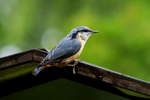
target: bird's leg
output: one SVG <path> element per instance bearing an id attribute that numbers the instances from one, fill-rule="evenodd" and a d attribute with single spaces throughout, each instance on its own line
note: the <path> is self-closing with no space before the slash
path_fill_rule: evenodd
<path id="1" fill-rule="evenodd" d="M 79 61 L 80 60 L 76 59 L 73 61 L 73 64 L 72 62 L 66 65 L 69 66 L 73 67 L 77 65 Z"/>
<path id="2" fill-rule="evenodd" d="M 76 74 L 76 68 L 75 70 L 76 66 L 74 66 L 73 69 L 73 74 Z"/>
<path id="3" fill-rule="evenodd" d="M 73 67 L 73 74 L 76 74 L 76 68 L 75 68 L 79 61 L 78 59 L 75 59 L 73 64 L 69 64 L 67 65 Z"/>

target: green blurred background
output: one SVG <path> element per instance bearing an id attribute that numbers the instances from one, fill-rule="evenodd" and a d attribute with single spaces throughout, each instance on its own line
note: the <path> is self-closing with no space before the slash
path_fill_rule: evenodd
<path id="1" fill-rule="evenodd" d="M 84 25 L 96 30 L 100 30 L 100 34 L 96 34 L 91 37 L 86 45 L 84 50 L 80 58 L 82 60 L 119 72 L 147 81 L 150 81 L 150 45 L 149 47 L 150 41 L 150 1 L 148 0 L 0 0 L 0 57 L 12 54 L 33 48 L 45 48 L 50 49 L 56 45 L 71 29 L 77 26 Z M 48 96 L 50 98 L 45 98 L 45 100 L 57 100 L 49 96 L 51 95 L 46 92 L 53 93 L 53 90 L 59 91 L 59 94 L 53 95 L 53 97 L 60 94 L 61 96 L 56 98 L 64 100 L 74 99 L 65 95 L 62 95 L 60 91 L 66 92 L 67 95 L 71 91 L 75 91 L 69 94 L 74 96 L 75 100 L 86 99 L 86 93 L 89 97 L 91 90 L 94 98 L 93 100 L 112 98 L 116 98 L 113 100 L 127 100 L 117 96 L 93 89 L 86 86 L 81 85 L 70 82 L 72 81 L 60 80 L 60 81 L 46 84 L 41 86 L 38 86 L 20 93 L 20 92 L 3 98 L 3 100 L 11 100 L 13 99 L 18 100 L 24 98 L 28 99 L 30 98 L 40 100 L 42 100 L 42 97 Z M 36 89 L 41 89 L 42 93 L 40 98 L 40 93 L 37 93 Z M 68 89 L 63 86 L 69 85 L 72 88 Z M 75 84 L 76 88 L 75 88 L 69 84 Z M 29 96 L 29 92 L 34 94 Z M 79 93 L 84 93 L 84 95 L 79 95 Z M 60 87 L 54 89 L 56 86 Z M 106 96 L 103 95 L 110 95 Z"/>

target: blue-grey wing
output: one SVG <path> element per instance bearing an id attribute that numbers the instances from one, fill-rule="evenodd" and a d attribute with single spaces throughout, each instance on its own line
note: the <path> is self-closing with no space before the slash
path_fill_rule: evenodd
<path id="1" fill-rule="evenodd" d="M 44 59 L 42 63 L 42 64 L 46 64 L 51 62 L 55 62 L 53 63 L 61 61 L 64 59 L 74 55 L 75 54 L 80 50 L 81 46 L 81 44 L 79 40 L 75 39 L 71 40 L 63 40 L 55 47 L 57 48 L 52 49 Z"/>

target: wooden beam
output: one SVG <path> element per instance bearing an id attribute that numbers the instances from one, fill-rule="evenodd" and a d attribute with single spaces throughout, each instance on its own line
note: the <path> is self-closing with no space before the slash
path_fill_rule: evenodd
<path id="1" fill-rule="evenodd" d="M 75 68 L 76 74 L 73 74 L 73 67 L 67 66 L 63 68 L 55 67 L 49 68 L 41 73 L 39 76 L 35 77 L 31 74 L 32 70 L 29 70 L 28 72 L 21 75 L 13 78 L 7 79 L 7 81 L 1 81 L 0 84 L 0 90 L 2 90 L 7 91 L 2 93 L 0 95 L 1 96 L 7 95 L 16 91 L 22 90 L 30 87 L 44 83 L 53 80 L 60 78 L 64 78 L 68 79 L 85 84 L 95 88 L 100 89 L 125 97 L 134 99 L 141 98 L 124 93 L 115 87 L 117 87 L 122 88 L 136 92 L 142 94 L 149 96 L 150 96 L 150 83 L 119 73 L 97 66 L 83 61 L 79 61 Z M 0 59 L 0 71 L 4 71 L 8 69 L 12 69 L 14 67 L 19 67 L 23 65 L 32 63 L 33 62 L 38 62 L 38 63 L 46 56 L 47 52 L 47 51 L 39 49 L 33 49 L 24 52 L 5 57 L 1 58 Z M 37 64 L 33 65 L 36 67 Z M 28 81 L 30 83 L 25 83 Z M 27 66 L 30 67 L 32 66 Z"/>

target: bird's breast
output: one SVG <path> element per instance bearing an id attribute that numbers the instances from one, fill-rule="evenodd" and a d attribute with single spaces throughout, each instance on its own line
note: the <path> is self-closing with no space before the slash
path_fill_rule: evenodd
<path id="1" fill-rule="evenodd" d="M 81 47 L 77 53 L 70 57 L 64 60 L 63 62 L 68 63 L 72 62 L 73 60 L 79 57 L 82 52 L 85 45 L 85 41 L 81 39 L 79 39 L 80 43 L 81 43 Z"/>
<path id="2" fill-rule="evenodd" d="M 80 43 L 81 43 L 81 47 L 78 53 L 79 53 L 79 57 L 82 52 L 85 45 L 85 41 L 81 39 L 79 39 Z"/>

